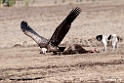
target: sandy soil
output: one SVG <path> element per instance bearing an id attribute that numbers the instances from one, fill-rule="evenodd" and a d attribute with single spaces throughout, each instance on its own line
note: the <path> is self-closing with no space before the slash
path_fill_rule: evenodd
<path id="1" fill-rule="evenodd" d="M 112 53 L 110 46 L 107 53 L 102 52 L 103 48 L 102 44 L 95 40 L 95 36 L 99 34 L 107 34 L 118 33 L 123 39 L 124 31 L 124 1 L 119 2 L 114 0 L 110 2 L 105 2 L 101 1 L 89 3 L 73 4 L 64 5 L 50 6 L 45 6 L 17 7 L 4 8 L 0 8 L 0 41 L 0 83 L 57 83 L 124 83 L 124 50 L 123 52 L 124 46 L 124 41 L 120 42 L 119 51 Z M 67 15 L 71 10 L 73 8 L 79 6 L 82 10 L 81 14 L 77 18 L 73 23 L 71 29 L 64 39 L 61 44 L 68 45 L 72 43 L 77 43 L 82 45 L 85 49 L 89 49 L 98 48 L 101 53 L 87 54 L 64 55 L 58 56 L 60 55 L 53 55 L 50 53 L 43 55 L 39 54 L 40 49 L 32 39 L 23 34 L 20 28 L 20 22 L 23 20 L 27 21 L 32 28 L 41 35 L 49 39 L 56 28 Z"/>

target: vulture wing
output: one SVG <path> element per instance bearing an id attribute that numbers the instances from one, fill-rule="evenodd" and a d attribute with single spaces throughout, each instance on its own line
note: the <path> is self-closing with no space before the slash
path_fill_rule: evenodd
<path id="1" fill-rule="evenodd" d="M 24 33 L 25 34 L 34 40 L 41 48 L 45 46 L 48 42 L 49 41 L 45 38 L 36 33 L 29 25 L 28 27 L 28 23 L 24 21 L 22 21 L 21 24 L 21 28 Z"/>
<path id="2" fill-rule="evenodd" d="M 77 8 L 73 9 L 72 10 L 69 14 L 58 27 L 57 27 L 50 40 L 49 39 L 49 44 L 53 46 L 58 46 L 61 42 L 69 30 L 71 26 L 71 24 L 78 15 L 80 14 L 81 10 L 80 8 L 76 7 Z"/>

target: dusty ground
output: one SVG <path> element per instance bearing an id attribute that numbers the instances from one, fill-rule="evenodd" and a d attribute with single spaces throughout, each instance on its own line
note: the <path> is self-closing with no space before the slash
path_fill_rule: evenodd
<path id="1" fill-rule="evenodd" d="M 65 5 L 41 7 L 37 6 L 33 7 L 16 7 L 4 8 L 0 8 L 0 65 L 0 82 L 3 83 L 60 83 L 124 83 L 124 50 L 123 52 L 124 46 L 124 41 L 120 43 L 120 47 L 118 52 L 113 52 L 115 53 L 110 52 L 112 47 L 109 47 L 109 51 L 106 53 L 102 52 L 103 47 L 100 43 L 95 40 L 95 36 L 99 34 L 110 34 L 115 33 L 119 34 L 124 39 L 124 28 L 123 30 L 124 24 L 124 1 L 119 2 L 114 0 L 110 2 L 104 2 L 102 1 L 90 3 L 73 4 Z M 32 28 L 41 35 L 47 38 L 50 38 L 55 29 L 61 22 L 71 10 L 73 8 L 79 6 L 82 10 L 81 14 L 77 18 L 73 23 L 71 29 L 65 38 L 62 42 L 62 44 L 67 45 L 73 43 L 77 43 L 82 45 L 86 49 L 98 48 L 100 51 L 100 53 L 89 54 L 69 55 L 60 56 L 58 55 L 52 55 L 51 53 L 44 55 L 39 54 L 39 49 L 33 40 L 29 38 L 23 34 L 20 28 L 20 22 L 23 20 L 27 21 Z"/>

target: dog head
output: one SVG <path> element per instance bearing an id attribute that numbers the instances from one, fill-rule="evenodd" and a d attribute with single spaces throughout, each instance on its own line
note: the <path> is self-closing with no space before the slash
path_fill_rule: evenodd
<path id="1" fill-rule="evenodd" d="M 124 40 L 119 36 L 117 36 L 118 41 L 122 42 Z"/>

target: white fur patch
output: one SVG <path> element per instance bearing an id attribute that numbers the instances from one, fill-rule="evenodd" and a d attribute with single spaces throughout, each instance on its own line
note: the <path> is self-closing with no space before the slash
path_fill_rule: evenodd
<path id="1" fill-rule="evenodd" d="M 46 48 L 41 48 L 43 54 L 46 54 L 47 50 Z"/>

